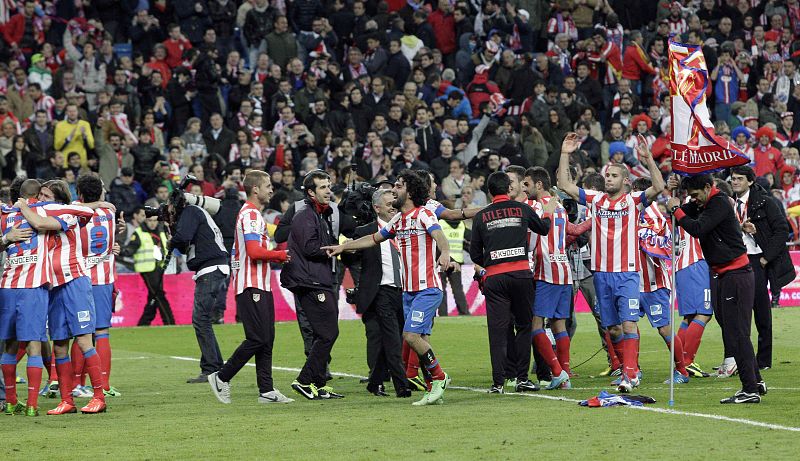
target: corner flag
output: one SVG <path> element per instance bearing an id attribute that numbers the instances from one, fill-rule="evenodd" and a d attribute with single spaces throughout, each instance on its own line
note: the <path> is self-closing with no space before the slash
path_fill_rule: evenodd
<path id="1" fill-rule="evenodd" d="M 714 172 L 735 166 L 747 164 L 750 160 L 730 142 L 716 135 L 706 104 L 706 93 L 709 83 L 709 75 L 701 46 L 681 44 L 670 39 L 668 48 L 669 63 L 671 115 L 671 149 L 673 153 L 672 165 L 674 172 L 683 175 L 696 175 Z"/>

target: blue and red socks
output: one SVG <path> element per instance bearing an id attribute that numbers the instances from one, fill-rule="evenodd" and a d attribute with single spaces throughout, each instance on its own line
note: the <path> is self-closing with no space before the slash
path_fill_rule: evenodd
<path id="1" fill-rule="evenodd" d="M 97 399 L 105 400 L 103 390 L 101 367 L 100 358 L 95 348 L 91 348 L 83 353 L 85 363 L 84 365 L 91 382 L 93 390 L 93 397 Z"/>
<path id="2" fill-rule="evenodd" d="M 559 362 L 563 370 L 572 375 L 569 363 L 570 361 L 570 338 L 567 330 L 554 334 L 556 345 L 556 354 Z"/>
<path id="3" fill-rule="evenodd" d="M 72 393 L 73 386 L 72 381 L 73 373 L 72 368 L 72 364 L 69 356 L 55 359 L 55 366 L 61 379 L 59 383 L 59 390 L 62 401 L 75 405 L 74 404 Z"/>
<path id="4" fill-rule="evenodd" d="M 694 362 L 697 352 L 699 348 L 706 324 L 700 320 L 694 319 L 689 324 L 686 330 L 684 342 L 684 365 L 689 365 Z"/>
<path id="5" fill-rule="evenodd" d="M 109 339 L 109 334 L 105 333 L 106 334 L 99 334 L 95 336 L 95 347 L 100 358 L 101 365 L 102 383 L 104 390 L 109 390 L 110 386 L 109 382 L 111 369 L 111 351 Z"/>
<path id="6" fill-rule="evenodd" d="M 674 352 L 675 369 L 680 372 L 684 376 L 688 376 L 688 371 L 687 371 L 683 362 L 683 358 L 685 353 L 683 342 L 680 337 L 676 335 L 675 337 Z M 663 338 L 668 349 L 671 349 L 670 336 L 667 336 Z"/>
<path id="7" fill-rule="evenodd" d="M 2 371 L 6 395 L 6 401 L 10 404 L 15 406 L 18 402 L 16 388 L 16 369 L 17 363 L 16 356 L 13 354 L 3 353 L 0 359 L 0 367 Z"/>
<path id="8" fill-rule="evenodd" d="M 563 370 L 556 355 L 553 350 L 552 345 L 544 330 L 542 329 L 533 330 L 533 343 L 537 350 L 542 356 L 550 368 L 553 376 L 555 377 L 560 375 Z"/>
<path id="9" fill-rule="evenodd" d="M 429 372 L 431 376 L 432 380 L 445 380 L 445 375 L 440 365 L 438 360 L 431 349 L 428 349 L 425 353 L 420 356 L 420 360 L 421 360 L 425 367 Z"/>
<path id="10" fill-rule="evenodd" d="M 639 335 L 635 333 L 627 333 L 622 336 L 623 361 L 624 371 L 627 377 L 632 380 L 637 378 L 638 364 L 639 340 Z"/>
<path id="11" fill-rule="evenodd" d="M 79 346 L 77 340 L 73 340 L 70 353 L 73 372 L 73 386 L 79 385 L 84 387 L 85 383 L 84 355 Z"/>
<path id="12" fill-rule="evenodd" d="M 28 389 L 27 406 L 38 407 L 38 400 L 43 372 L 44 364 L 41 356 L 30 356 L 29 354 L 27 362 L 27 371 Z"/>

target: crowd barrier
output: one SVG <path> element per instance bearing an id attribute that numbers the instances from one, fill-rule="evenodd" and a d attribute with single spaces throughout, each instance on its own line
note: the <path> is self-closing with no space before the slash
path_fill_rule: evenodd
<path id="1" fill-rule="evenodd" d="M 111 323 L 116 327 L 136 326 L 147 298 L 147 292 L 141 277 L 136 274 L 118 274 L 117 286 L 121 294 L 117 301 L 117 307 Z M 177 324 L 191 324 L 194 289 L 193 273 L 183 273 L 164 276 L 164 287 Z M 271 284 L 273 291 L 276 321 L 290 321 L 296 319 L 293 294 L 280 286 L 280 270 L 272 270 L 271 275 Z M 485 305 L 484 298 L 473 278 L 473 267 L 466 264 L 461 272 L 462 281 L 470 311 L 474 315 L 485 315 Z M 344 320 L 360 318 L 353 306 L 345 302 L 344 289 L 354 286 L 348 272 L 340 291 L 339 302 L 339 318 Z M 800 306 L 800 279 L 796 279 L 781 291 L 780 307 Z M 234 287 L 230 287 L 227 294 L 226 312 L 224 318 L 227 324 L 235 321 Z M 579 292 L 576 298 L 576 312 L 590 312 L 589 306 Z M 456 306 L 449 285 L 447 289 L 448 309 L 450 315 L 457 315 Z M 791 255 L 796 271 L 800 274 L 800 251 L 791 251 Z M 160 325 L 161 321 L 158 315 L 153 325 Z"/>

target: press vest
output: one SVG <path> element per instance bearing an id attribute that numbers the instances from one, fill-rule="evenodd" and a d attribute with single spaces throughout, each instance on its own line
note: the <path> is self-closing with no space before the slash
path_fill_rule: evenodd
<path id="1" fill-rule="evenodd" d="M 464 264 L 463 245 L 466 227 L 463 221 L 459 221 L 458 226 L 453 227 L 445 220 L 438 221 L 439 222 L 443 232 L 447 239 L 449 244 L 450 256 L 453 260 L 460 264 Z"/>
<path id="2" fill-rule="evenodd" d="M 149 232 L 143 231 L 141 227 L 134 230 L 140 242 L 140 246 L 134 256 L 134 270 L 138 273 L 147 273 L 156 270 L 156 261 L 162 261 L 166 252 L 166 243 L 167 239 L 165 234 L 162 230 L 159 234 L 161 240 L 161 244 L 159 250 L 161 256 L 157 258 L 156 249 L 152 236 Z"/>

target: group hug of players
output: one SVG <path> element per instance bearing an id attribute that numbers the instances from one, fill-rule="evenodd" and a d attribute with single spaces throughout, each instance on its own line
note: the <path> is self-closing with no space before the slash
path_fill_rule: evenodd
<path id="1" fill-rule="evenodd" d="M 6 393 L 5 415 L 39 415 L 38 401 L 44 367 L 54 388 L 57 379 L 61 401 L 56 408 L 47 411 L 48 416 L 78 412 L 73 394 L 91 399 L 79 411 L 92 414 L 106 411 L 105 396 L 118 394 L 109 384 L 111 353 L 109 340 L 114 292 L 115 266 L 114 257 L 119 248 L 115 241 L 117 226 L 114 207 L 104 201 L 104 185 L 97 175 L 87 174 L 78 177 L 77 188 L 80 201 L 73 203 L 68 185 L 59 179 L 43 183 L 34 179 L 17 178 L 11 185 L 10 203 L 0 209 L 0 229 L 5 259 L 0 285 L 0 339 L 6 345 L 0 360 Z M 17 363 L 27 354 L 27 401 L 24 405 L 19 399 L 16 385 Z M 85 374 L 90 377 L 91 392 L 80 383 Z"/>

